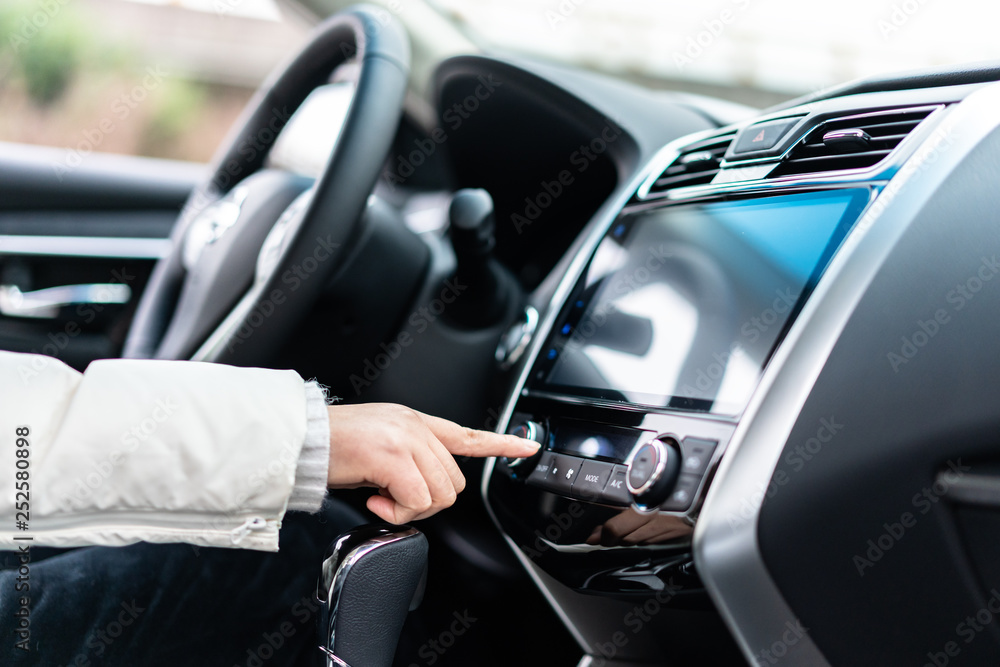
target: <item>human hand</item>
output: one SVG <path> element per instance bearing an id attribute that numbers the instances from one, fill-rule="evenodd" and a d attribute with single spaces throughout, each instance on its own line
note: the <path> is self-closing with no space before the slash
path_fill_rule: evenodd
<path id="1" fill-rule="evenodd" d="M 328 484 L 329 488 L 377 487 L 380 493 L 367 499 L 367 508 L 387 522 L 399 524 L 428 517 L 453 504 L 467 483 L 452 455 L 481 457 L 494 456 L 525 457 L 535 454 L 539 447 L 538 443 L 516 437 L 475 430 L 395 404 L 329 405 L 330 435 L 330 458 Z"/>

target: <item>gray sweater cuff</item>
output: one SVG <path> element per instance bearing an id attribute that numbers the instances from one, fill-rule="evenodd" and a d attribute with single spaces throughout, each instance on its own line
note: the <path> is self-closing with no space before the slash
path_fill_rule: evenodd
<path id="1" fill-rule="evenodd" d="M 288 510 L 315 512 L 319 510 L 326 495 L 328 475 L 330 440 L 329 416 L 325 391 L 316 381 L 305 383 L 307 424 L 306 436 L 300 454 L 295 473 L 295 484 L 288 503 Z"/>

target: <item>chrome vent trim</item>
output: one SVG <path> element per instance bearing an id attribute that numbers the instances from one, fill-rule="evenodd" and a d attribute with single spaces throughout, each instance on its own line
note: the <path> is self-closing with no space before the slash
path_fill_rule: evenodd
<path id="1" fill-rule="evenodd" d="M 827 119 L 817 124 L 782 157 L 781 161 L 767 177 L 771 178 L 870 169 L 883 161 L 913 132 L 920 123 L 943 105 L 905 107 Z"/>
<path id="2" fill-rule="evenodd" d="M 736 135 L 736 130 L 730 130 L 723 133 L 717 133 L 679 148 L 676 155 L 656 177 L 644 183 L 638 194 L 638 198 L 644 200 L 658 197 L 675 188 L 710 184 L 720 170 L 725 153 Z"/>

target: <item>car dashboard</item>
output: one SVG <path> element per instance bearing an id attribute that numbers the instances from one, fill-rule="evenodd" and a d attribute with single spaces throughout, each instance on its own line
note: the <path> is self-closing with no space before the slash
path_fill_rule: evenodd
<path id="1" fill-rule="evenodd" d="M 969 343 L 997 322 L 984 300 L 967 316 L 949 289 L 982 271 L 999 241 L 982 174 L 996 175 L 995 71 L 939 72 L 855 84 L 725 125 L 688 100 L 661 98 L 653 105 L 586 85 L 574 74 L 470 57 L 441 65 L 441 108 L 488 72 L 545 100 L 548 115 L 582 127 L 595 162 L 607 160 L 608 176 L 586 187 L 573 234 L 573 216 L 550 216 L 545 225 L 563 225 L 561 255 L 537 262 L 526 309 L 504 337 L 496 358 L 513 369 L 497 428 L 539 441 L 542 450 L 533 459 L 489 461 L 480 488 L 491 518 L 592 664 L 731 664 L 738 652 L 751 663 L 786 657 L 793 664 L 848 664 L 860 644 L 892 664 L 946 644 L 960 608 L 973 606 L 992 581 L 985 566 L 994 551 L 969 539 L 962 512 L 971 505 L 965 485 L 989 478 L 988 439 L 979 434 L 957 444 L 949 434 L 997 420 L 985 396 L 995 396 L 996 381 L 982 372 L 995 357 Z M 501 176 L 474 169 L 470 184 L 486 185 L 498 196 L 498 244 L 507 225 L 511 257 L 544 257 L 521 232 L 539 226 L 533 216 L 575 190 L 574 152 L 543 143 L 519 152 L 528 113 L 493 127 L 509 168 L 533 173 L 505 208 Z M 899 517 L 898 504 L 948 471 L 947 463 L 963 456 L 986 467 L 951 484 L 935 514 L 912 531 L 923 543 L 906 566 L 858 569 L 854 555 L 880 532 L 879 517 Z M 948 599 L 930 598 L 916 587 L 893 593 L 916 562 L 928 568 Z M 891 635 L 874 610 L 911 630 Z M 983 641 L 968 652 L 994 656 L 998 645 Z M 940 410 L 959 396 L 969 396 L 961 411 Z M 547 160 L 547 170 L 514 165 Z M 959 317 L 962 325 L 933 338 Z M 457 145 L 456 164 L 469 159 Z"/>

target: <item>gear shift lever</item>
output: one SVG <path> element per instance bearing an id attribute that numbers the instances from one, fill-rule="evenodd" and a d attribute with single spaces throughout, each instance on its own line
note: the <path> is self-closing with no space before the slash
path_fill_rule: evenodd
<path id="1" fill-rule="evenodd" d="M 400 633 L 408 611 L 415 609 L 421 601 L 426 583 L 428 543 L 424 535 L 412 527 L 377 524 L 356 529 L 342 535 L 331 545 L 323 563 L 317 594 L 322 606 L 320 617 L 320 635 L 328 667 L 391 667 Z"/>
<path id="2" fill-rule="evenodd" d="M 450 226 L 449 232 L 457 263 L 454 279 L 456 283 L 464 286 L 465 292 L 446 313 L 449 319 L 463 326 L 471 328 L 485 328 L 495 324 L 503 317 L 513 293 L 507 272 L 493 256 L 495 242 L 495 226 L 494 203 L 488 192 L 483 189 L 463 189 L 455 193 L 449 209 Z"/>

